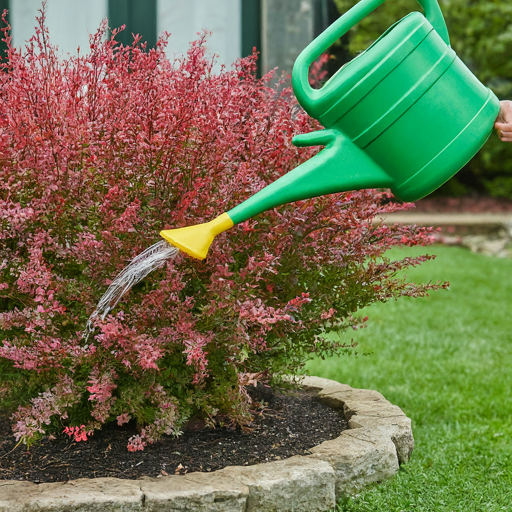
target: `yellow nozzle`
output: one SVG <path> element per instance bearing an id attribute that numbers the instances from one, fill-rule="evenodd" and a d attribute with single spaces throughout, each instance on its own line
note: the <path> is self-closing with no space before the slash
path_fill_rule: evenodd
<path id="1" fill-rule="evenodd" d="M 227 213 L 223 213 L 222 215 L 207 223 L 176 229 L 161 231 L 160 235 L 167 241 L 184 252 L 193 257 L 201 260 L 205 258 L 209 248 L 215 236 L 225 231 L 235 225 Z"/>

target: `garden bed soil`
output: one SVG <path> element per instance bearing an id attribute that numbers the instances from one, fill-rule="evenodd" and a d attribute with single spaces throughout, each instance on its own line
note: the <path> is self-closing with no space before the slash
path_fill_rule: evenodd
<path id="1" fill-rule="evenodd" d="M 128 452 L 127 447 L 128 439 L 137 433 L 133 422 L 120 426 L 113 422 L 96 432 L 85 442 L 76 442 L 64 434 L 60 434 L 52 441 L 45 436 L 39 445 L 33 445 L 28 452 L 25 445 L 16 446 L 8 413 L 0 410 L 0 480 L 27 480 L 36 483 L 59 482 L 83 478 L 114 477 L 124 479 L 135 479 L 145 476 L 155 477 L 194 472 L 210 472 L 229 466 L 244 466 L 284 459 L 297 455 L 309 454 L 309 449 L 337 436 L 349 427 L 342 413 L 322 404 L 314 391 L 298 391 L 274 394 L 269 388 L 262 388 L 260 384 L 258 389 L 252 389 L 253 407 L 259 407 L 260 411 L 250 426 L 251 431 L 224 428 L 189 428 L 178 438 L 168 436 L 138 452 Z"/>

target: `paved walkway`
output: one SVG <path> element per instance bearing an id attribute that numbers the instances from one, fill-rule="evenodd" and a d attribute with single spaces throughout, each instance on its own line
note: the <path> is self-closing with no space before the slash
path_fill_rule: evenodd
<path id="1" fill-rule="evenodd" d="M 374 223 L 383 222 L 387 224 L 399 223 L 430 227 L 441 228 L 441 232 L 435 235 L 436 243 L 448 245 L 456 245 L 466 247 L 472 251 L 502 258 L 512 258 L 512 213 L 422 213 L 411 211 L 413 212 L 402 212 L 379 216 L 375 218 Z"/>
<path id="2" fill-rule="evenodd" d="M 462 230 L 467 233 L 494 233 L 503 229 L 509 230 L 512 226 L 512 213 L 420 213 L 412 211 L 410 212 L 401 212 L 377 216 L 374 222 L 380 222 L 381 218 L 385 224 L 401 223 L 406 224 L 414 224 L 422 226 L 428 226 L 441 227 L 443 231 L 452 232 Z"/>

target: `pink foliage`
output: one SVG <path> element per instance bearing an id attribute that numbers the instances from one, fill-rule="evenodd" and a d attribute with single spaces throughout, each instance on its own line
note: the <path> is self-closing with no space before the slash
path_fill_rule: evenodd
<path id="1" fill-rule="evenodd" d="M 230 209 L 312 156 L 317 149 L 298 149 L 291 144 L 292 136 L 319 128 L 298 106 L 289 88 L 269 85 L 272 74 L 256 79 L 256 54 L 214 74 L 212 60 L 205 57 L 205 35 L 191 44 L 187 54 L 171 62 L 164 54 L 165 39 L 148 51 L 136 41 L 127 48 L 104 36 L 105 23 L 91 39 L 89 53 L 60 58 L 48 38 L 41 12 L 35 34 L 24 49 L 12 47 L 8 27 L 4 30 L 8 48 L 0 76 L 0 378 L 9 384 L 11 404 L 16 403 L 14 435 L 29 444 L 47 431 L 62 432 L 61 420 L 69 421 L 67 433 L 80 441 L 107 421 L 136 419 L 140 434 L 130 439 L 129 450 L 140 450 L 163 435 L 176 434 L 189 416 L 201 415 L 211 423 L 220 420 L 242 425 L 251 420 L 241 382 L 268 381 L 301 371 L 308 357 L 344 350 L 351 344 L 325 340 L 324 333 L 360 325 L 362 321 L 351 315 L 365 305 L 402 296 L 420 296 L 440 286 L 410 284 L 396 273 L 431 256 L 391 262 L 380 258 L 390 246 L 429 244 L 432 230 L 373 223 L 377 215 L 409 207 L 395 204 L 385 190 L 336 194 L 281 207 L 250 220 L 218 237 L 204 263 L 182 255 L 138 284 L 105 320 L 96 322 L 94 335 L 86 341 L 81 337 L 88 318 L 106 287 L 131 259 L 159 239 L 158 231 L 207 221 Z"/>
<path id="2" fill-rule="evenodd" d="M 85 427 L 85 425 L 81 425 L 80 427 L 76 426 L 77 427 L 65 427 L 64 431 L 62 432 L 67 434 L 71 437 L 72 436 L 74 436 L 74 440 L 77 442 L 83 441 L 87 441 L 87 435 L 91 435 L 93 431 L 86 432 Z"/>
<path id="3" fill-rule="evenodd" d="M 67 419 L 67 414 L 66 409 L 74 404 L 78 401 L 81 394 L 70 377 L 64 375 L 62 381 L 49 391 L 39 393 L 39 397 L 31 399 L 31 406 L 25 407 L 20 406 L 17 412 L 12 416 L 16 423 L 13 429 L 16 440 L 23 439 L 30 439 L 34 437 L 39 433 L 44 434 L 45 432 L 44 425 L 50 425 L 52 416 L 59 415 L 61 419 Z"/>

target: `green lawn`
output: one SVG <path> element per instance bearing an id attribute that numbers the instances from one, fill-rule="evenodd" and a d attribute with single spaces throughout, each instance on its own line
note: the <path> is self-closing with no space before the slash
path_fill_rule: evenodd
<path id="1" fill-rule="evenodd" d="M 512 511 L 512 262 L 471 253 L 464 249 L 435 246 L 394 251 L 390 256 L 399 257 L 424 253 L 437 254 L 438 258 L 406 273 L 412 281 L 450 280 L 450 290 L 433 293 L 429 298 L 417 299 L 405 298 L 384 304 L 375 304 L 363 312 L 369 316 L 368 328 L 347 334 L 359 342 L 361 352 L 373 352 L 370 356 L 344 357 L 312 361 L 308 366 L 311 374 L 334 379 L 358 388 L 376 389 L 393 403 L 400 406 L 412 420 L 416 446 L 411 460 L 392 480 L 369 489 L 357 496 L 339 504 L 337 512 L 388 511 L 468 512 L 489 511 Z"/>

